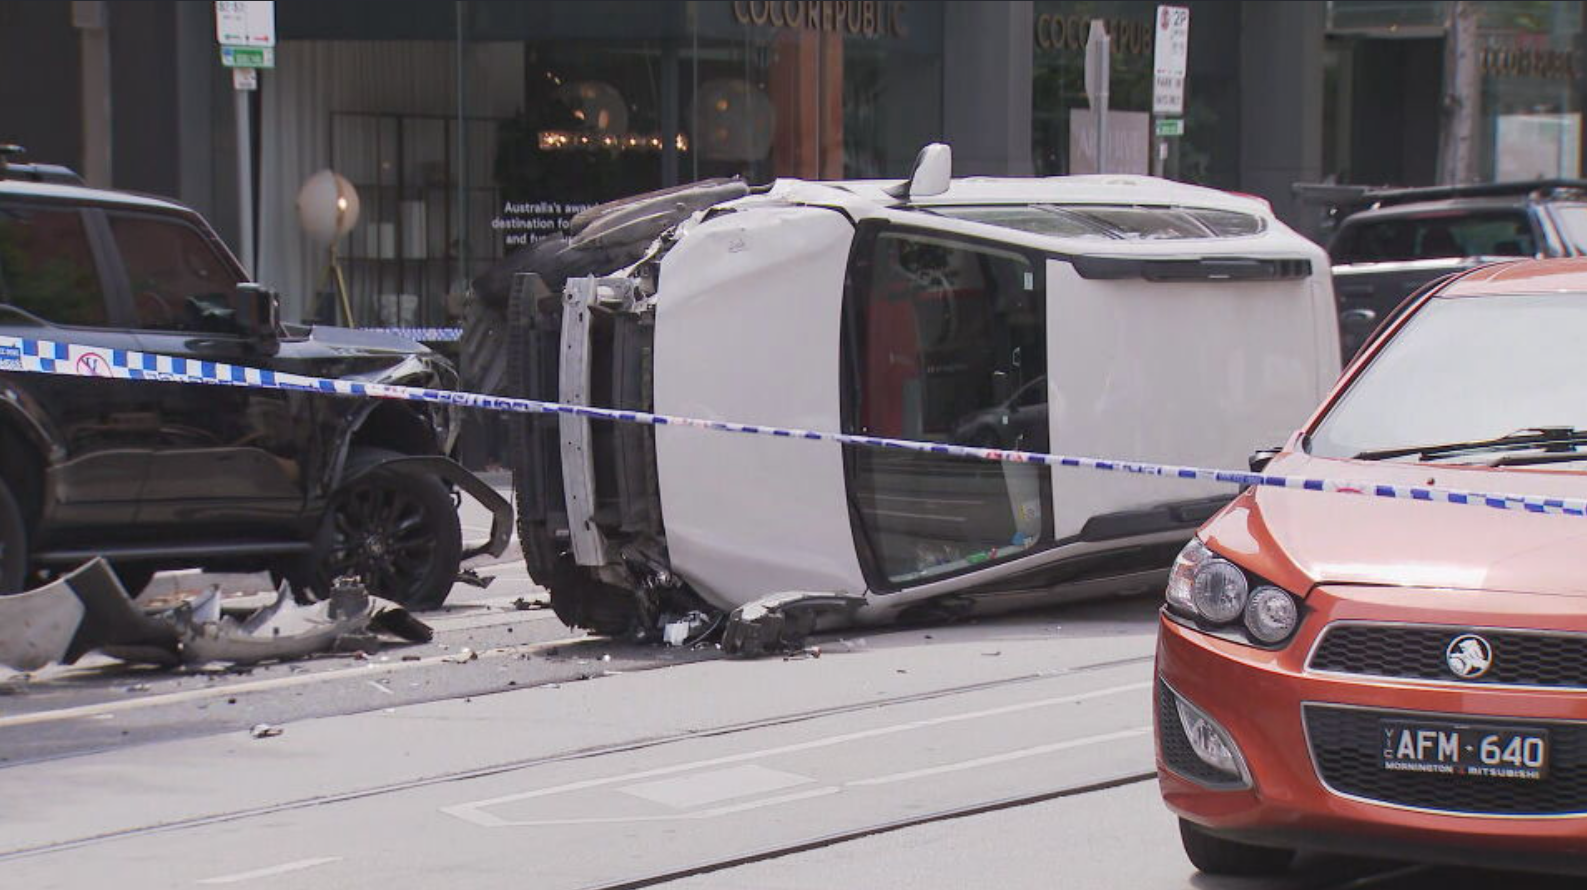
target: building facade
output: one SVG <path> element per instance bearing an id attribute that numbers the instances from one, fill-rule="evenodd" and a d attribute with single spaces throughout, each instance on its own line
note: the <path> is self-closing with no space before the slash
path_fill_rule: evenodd
<path id="1" fill-rule="evenodd" d="M 439 324 L 455 316 L 465 283 L 507 252 L 558 232 L 583 206 L 709 176 L 864 178 L 905 176 L 919 145 L 937 139 L 954 144 L 957 174 L 1057 174 L 1095 170 L 1083 73 L 1089 22 L 1102 19 L 1113 39 L 1110 171 L 1148 172 L 1263 196 L 1304 231 L 1314 220 L 1289 189 L 1297 181 L 1426 183 L 1580 173 L 1581 3 L 1372 2 L 1288 3 L 1188 0 L 1191 24 L 1182 136 L 1156 138 L 1151 113 L 1158 4 L 1131 0 L 983 2 L 964 0 L 580 0 L 529 2 L 279 0 L 275 60 L 247 104 L 256 275 L 282 292 L 289 318 L 327 318 L 326 247 L 307 238 L 294 206 L 300 184 L 323 168 L 340 172 L 359 193 L 360 221 L 338 246 L 359 325 Z M 173 195 L 204 211 L 234 243 L 239 234 L 238 105 L 216 46 L 212 4 L 141 0 L 112 3 L 21 0 L 0 5 L 0 140 L 28 145 L 34 158 L 78 165 L 92 183 Z"/>

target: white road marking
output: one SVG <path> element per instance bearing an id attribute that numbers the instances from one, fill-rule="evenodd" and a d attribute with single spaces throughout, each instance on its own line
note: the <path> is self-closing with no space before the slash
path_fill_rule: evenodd
<path id="1" fill-rule="evenodd" d="M 252 871 L 198 880 L 196 883 L 202 885 L 220 885 L 236 883 L 299 871 L 340 861 L 342 857 L 319 857 L 294 861 Z"/>
<path id="2" fill-rule="evenodd" d="M 619 792 L 677 809 L 687 809 L 785 789 L 814 782 L 813 778 L 751 764 L 732 767 L 705 773 L 617 788 Z"/>
<path id="3" fill-rule="evenodd" d="M 1150 733 L 1152 727 L 1148 725 L 1115 732 L 1067 740 L 969 760 L 853 781 L 844 784 L 848 787 L 858 787 L 888 784 L 984 767 L 1100 743 L 1129 739 Z"/>
<path id="4" fill-rule="evenodd" d="M 109 714 L 183 702 L 228 697 L 242 693 L 281 689 L 358 676 L 371 677 L 439 664 L 452 655 L 443 654 L 410 661 L 368 662 L 357 667 L 323 671 L 225 684 L 110 702 L 0 717 L 0 728 L 86 718 L 102 719 Z M 485 650 L 479 654 L 479 661 L 515 656 L 585 641 L 589 636 L 582 635 L 531 644 Z"/>
<path id="5" fill-rule="evenodd" d="M 500 805 L 607 786 L 630 784 L 642 779 L 693 772 L 707 768 L 747 762 L 929 728 L 1090 700 L 1152 688 L 1152 682 L 1146 681 L 933 718 L 929 718 L 785 745 L 630 773 L 578 781 L 557 786 L 442 807 L 439 811 L 482 827 L 493 828 L 516 826 L 587 824 L 681 818 L 674 816 L 584 820 L 527 821 L 506 819 L 484 811 Z M 774 799 L 709 813 L 734 812 L 782 801 Z M 834 793 L 842 789 L 834 788 L 802 793 L 807 796 L 817 793 Z M 701 818 L 706 814 L 688 814 L 685 818 Z"/>

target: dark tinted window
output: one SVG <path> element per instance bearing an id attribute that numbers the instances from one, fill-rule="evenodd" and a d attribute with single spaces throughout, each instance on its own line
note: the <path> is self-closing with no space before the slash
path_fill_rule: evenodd
<path id="1" fill-rule="evenodd" d="M 935 207 L 931 213 L 1038 234 L 1062 237 L 1113 240 L 1174 240 L 1242 237 L 1261 234 L 1267 226 L 1262 218 L 1241 212 L 1200 208 L 1096 205 L 1028 205 Z"/>
<path id="2" fill-rule="evenodd" d="M 149 216 L 111 214 L 110 225 L 127 272 L 138 328 L 157 330 L 190 331 L 230 331 L 229 317 L 238 277 L 202 234 L 180 221 Z"/>
<path id="3" fill-rule="evenodd" d="M 1338 264 L 1484 256 L 1532 256 L 1537 252 L 1532 230 L 1525 214 L 1517 210 L 1475 214 L 1457 213 L 1385 219 L 1346 226 L 1340 233 L 1331 251 L 1333 261 Z"/>
<path id="4" fill-rule="evenodd" d="M 80 211 L 10 205 L 0 207 L 0 300 L 54 323 L 83 326 L 103 326 L 106 322 L 105 301 Z"/>
<path id="5" fill-rule="evenodd" d="M 851 276 L 845 321 L 848 430 L 880 436 L 1043 451 L 1049 446 L 1045 427 L 1019 431 L 1004 422 L 1004 401 L 1046 373 L 1043 287 L 1039 268 L 1023 255 L 961 244 L 932 237 L 884 233 L 860 248 Z M 1046 468 L 856 447 L 847 453 L 851 488 L 868 548 L 891 585 L 905 586 L 964 571 L 1029 550 L 1051 534 L 1049 474 Z M 1034 399 L 1045 396 L 1044 386 L 1028 391 Z"/>

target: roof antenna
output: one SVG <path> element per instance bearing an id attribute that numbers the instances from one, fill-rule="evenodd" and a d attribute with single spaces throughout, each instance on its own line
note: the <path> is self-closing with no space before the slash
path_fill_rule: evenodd
<path id="1" fill-rule="evenodd" d="M 952 173 L 952 158 L 950 145 L 940 143 L 931 143 L 924 146 L 917 155 L 910 178 L 884 190 L 889 196 L 900 199 L 906 203 L 917 197 L 928 197 L 942 194 L 948 190 Z"/>

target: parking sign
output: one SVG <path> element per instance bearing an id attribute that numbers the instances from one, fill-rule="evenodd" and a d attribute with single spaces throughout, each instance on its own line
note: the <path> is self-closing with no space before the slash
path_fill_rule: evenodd
<path id="1" fill-rule="evenodd" d="M 1182 115 L 1188 53 L 1188 39 L 1190 23 L 1190 9 L 1179 6 L 1159 6 L 1157 10 L 1156 35 L 1154 54 L 1154 78 L 1153 113 Z"/>
<path id="2" fill-rule="evenodd" d="M 217 42 L 224 46 L 274 47 L 276 43 L 274 4 L 273 0 L 218 0 L 215 4 Z"/>

